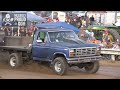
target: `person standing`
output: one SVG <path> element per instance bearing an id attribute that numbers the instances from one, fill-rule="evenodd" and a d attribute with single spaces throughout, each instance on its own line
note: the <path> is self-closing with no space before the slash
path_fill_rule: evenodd
<path id="1" fill-rule="evenodd" d="M 76 26 L 79 28 L 81 28 L 82 24 L 81 17 L 78 17 L 76 23 L 78 24 Z"/>
<path id="2" fill-rule="evenodd" d="M 7 26 L 5 26 L 3 30 L 4 30 L 5 34 L 5 36 L 11 36 L 11 29 Z"/>
<path id="3" fill-rule="evenodd" d="M 94 33 L 91 29 L 89 33 L 89 34 L 91 37 L 91 39 L 94 38 Z"/>
<path id="4" fill-rule="evenodd" d="M 82 27 L 86 28 L 86 24 L 85 17 L 82 17 Z"/>
<path id="5" fill-rule="evenodd" d="M 78 36 L 81 40 L 88 41 L 88 37 L 89 37 L 87 33 L 85 32 L 84 28 L 81 28 L 81 30 L 79 34 L 78 35 Z"/>
<path id="6" fill-rule="evenodd" d="M 86 16 L 86 26 L 87 28 L 90 24 L 90 21 L 89 16 Z"/>
<path id="7" fill-rule="evenodd" d="M 20 32 L 21 37 L 22 36 L 26 36 L 26 31 L 25 27 L 20 27 L 20 31 L 19 29 Z"/>
<path id="8" fill-rule="evenodd" d="M 90 25 L 93 25 L 95 20 L 94 19 L 93 14 L 90 18 Z"/>
<path id="9" fill-rule="evenodd" d="M 34 23 L 31 23 L 31 24 L 28 30 L 28 36 L 32 36 L 34 31 L 37 29 Z"/>

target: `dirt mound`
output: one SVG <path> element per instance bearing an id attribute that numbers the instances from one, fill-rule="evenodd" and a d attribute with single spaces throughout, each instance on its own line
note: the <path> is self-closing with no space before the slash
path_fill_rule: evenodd
<path id="1" fill-rule="evenodd" d="M 19 68 L 13 70 L 24 71 L 35 72 L 39 72 L 45 74 L 53 74 L 53 72 L 51 68 L 45 65 L 39 64 L 35 62 L 34 62 L 30 64 L 25 64 Z M 0 63 L 0 68 L 3 69 L 12 69 L 7 63 L 3 62 Z"/>
<path id="2" fill-rule="evenodd" d="M 32 62 L 34 63 L 24 65 L 20 68 L 17 70 L 23 70 L 33 72 L 40 72 L 46 74 L 52 74 L 52 72 L 51 68 L 45 65 L 35 62 Z"/>

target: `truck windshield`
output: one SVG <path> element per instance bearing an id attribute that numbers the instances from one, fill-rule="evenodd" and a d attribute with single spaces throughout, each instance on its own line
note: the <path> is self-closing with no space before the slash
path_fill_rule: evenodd
<path id="1" fill-rule="evenodd" d="M 76 32 L 70 31 L 57 31 L 55 32 L 48 32 L 50 39 L 51 42 L 64 42 L 71 41 L 69 40 L 75 41 L 79 40 L 78 36 L 74 33 Z"/>

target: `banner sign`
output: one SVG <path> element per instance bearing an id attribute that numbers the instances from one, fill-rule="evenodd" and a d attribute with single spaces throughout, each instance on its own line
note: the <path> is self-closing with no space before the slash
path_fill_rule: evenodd
<path id="1" fill-rule="evenodd" d="M 10 26 L 12 27 L 25 26 L 26 28 L 27 24 L 27 13 L 2 13 L 2 26 Z"/>

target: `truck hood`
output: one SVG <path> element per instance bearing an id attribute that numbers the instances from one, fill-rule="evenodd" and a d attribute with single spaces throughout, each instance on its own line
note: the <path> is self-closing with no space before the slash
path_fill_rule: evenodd
<path id="1" fill-rule="evenodd" d="M 95 44 L 89 43 L 86 42 L 77 41 L 73 42 L 70 43 L 66 42 L 53 43 L 52 47 L 53 46 L 56 47 L 69 48 L 75 48 L 88 47 L 97 47 L 99 45 Z"/>

